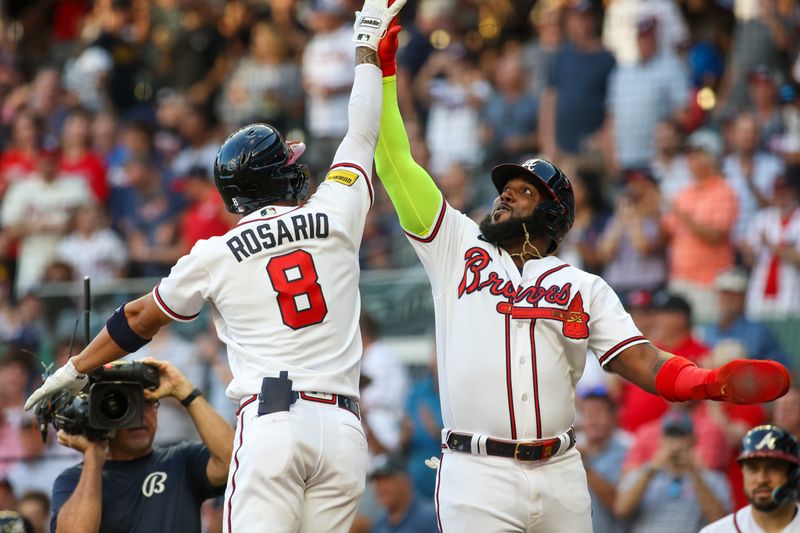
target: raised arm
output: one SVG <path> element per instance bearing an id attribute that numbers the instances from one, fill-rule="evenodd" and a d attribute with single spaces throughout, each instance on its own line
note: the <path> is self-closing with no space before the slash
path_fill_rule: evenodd
<path id="1" fill-rule="evenodd" d="M 379 137 L 375 158 L 377 172 L 398 214 L 401 225 L 405 231 L 420 237 L 428 235 L 432 229 L 442 205 L 442 195 L 429 174 L 415 162 L 411 155 L 410 144 L 400 112 L 397 99 L 397 83 L 394 59 L 397 47 L 396 33 L 400 27 L 396 26 L 390 28 L 390 33 L 381 44 L 380 55 L 383 74 L 383 95 Z"/>

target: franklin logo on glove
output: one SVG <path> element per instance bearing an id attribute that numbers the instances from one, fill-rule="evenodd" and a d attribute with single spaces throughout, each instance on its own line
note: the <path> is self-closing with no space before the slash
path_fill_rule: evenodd
<path id="1" fill-rule="evenodd" d="M 364 26 L 374 28 L 380 28 L 383 22 L 379 19 L 370 17 L 364 17 L 361 21 L 361 25 Z"/>

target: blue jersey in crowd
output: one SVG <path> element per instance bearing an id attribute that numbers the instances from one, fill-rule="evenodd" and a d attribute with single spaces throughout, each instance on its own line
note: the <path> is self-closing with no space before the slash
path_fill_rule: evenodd
<path id="1" fill-rule="evenodd" d="M 224 486 L 212 487 L 207 477 L 206 470 L 210 455 L 205 445 L 198 443 L 184 443 L 164 448 L 155 448 L 149 455 L 130 461 L 105 461 L 102 474 L 102 509 L 100 533 L 154 533 L 158 532 L 183 533 L 197 533 L 201 532 L 200 506 L 204 500 L 224 493 Z M 51 522 L 51 532 L 55 531 L 59 511 L 77 487 L 83 466 L 83 463 L 64 471 L 55 482 L 52 495 L 53 515 Z"/>

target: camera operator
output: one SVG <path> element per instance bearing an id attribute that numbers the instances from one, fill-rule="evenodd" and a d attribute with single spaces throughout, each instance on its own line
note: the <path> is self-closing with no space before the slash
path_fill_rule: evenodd
<path id="1" fill-rule="evenodd" d="M 142 428 L 120 429 L 106 441 L 91 441 L 81 435 L 71 435 L 62 430 L 57 433 L 59 442 L 83 453 L 85 462 L 63 472 L 53 486 L 53 514 L 50 531 L 87 533 L 104 532 L 154 533 L 159 531 L 182 532 L 197 532 L 201 531 L 200 506 L 205 499 L 223 494 L 228 474 L 234 434 L 233 429 L 207 402 L 179 370 L 169 363 L 152 359 L 142 361 L 158 368 L 161 383 L 155 391 L 146 390 Z M 152 446 L 157 427 L 158 399 L 169 396 L 183 401 L 204 443 L 184 443 L 162 448 Z"/>
<path id="2" fill-rule="evenodd" d="M 800 532 L 800 505 L 797 501 L 798 467 L 800 468 L 800 447 L 795 437 L 783 428 L 775 425 L 761 425 L 753 428 L 744 436 L 738 461 L 742 468 L 744 491 L 751 504 L 705 527 L 700 533 L 719 533 L 726 532 L 749 533 L 793 533 Z"/>

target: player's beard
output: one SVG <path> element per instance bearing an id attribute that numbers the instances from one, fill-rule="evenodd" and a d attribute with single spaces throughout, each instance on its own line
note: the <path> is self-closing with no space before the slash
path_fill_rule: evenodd
<path id="1" fill-rule="evenodd" d="M 502 246 L 518 244 L 525 241 L 525 231 L 523 224 L 527 227 L 532 238 L 535 237 L 535 230 L 538 226 L 533 214 L 527 217 L 518 217 L 512 216 L 507 220 L 500 222 L 492 222 L 492 213 L 488 213 L 479 224 L 479 228 L 484 238 L 490 242 Z"/>
<path id="2" fill-rule="evenodd" d="M 764 512 L 770 512 L 778 508 L 779 504 L 774 501 L 771 496 L 768 498 L 762 496 L 758 498 L 752 494 L 748 494 L 747 497 L 753 507 L 759 511 Z"/>

